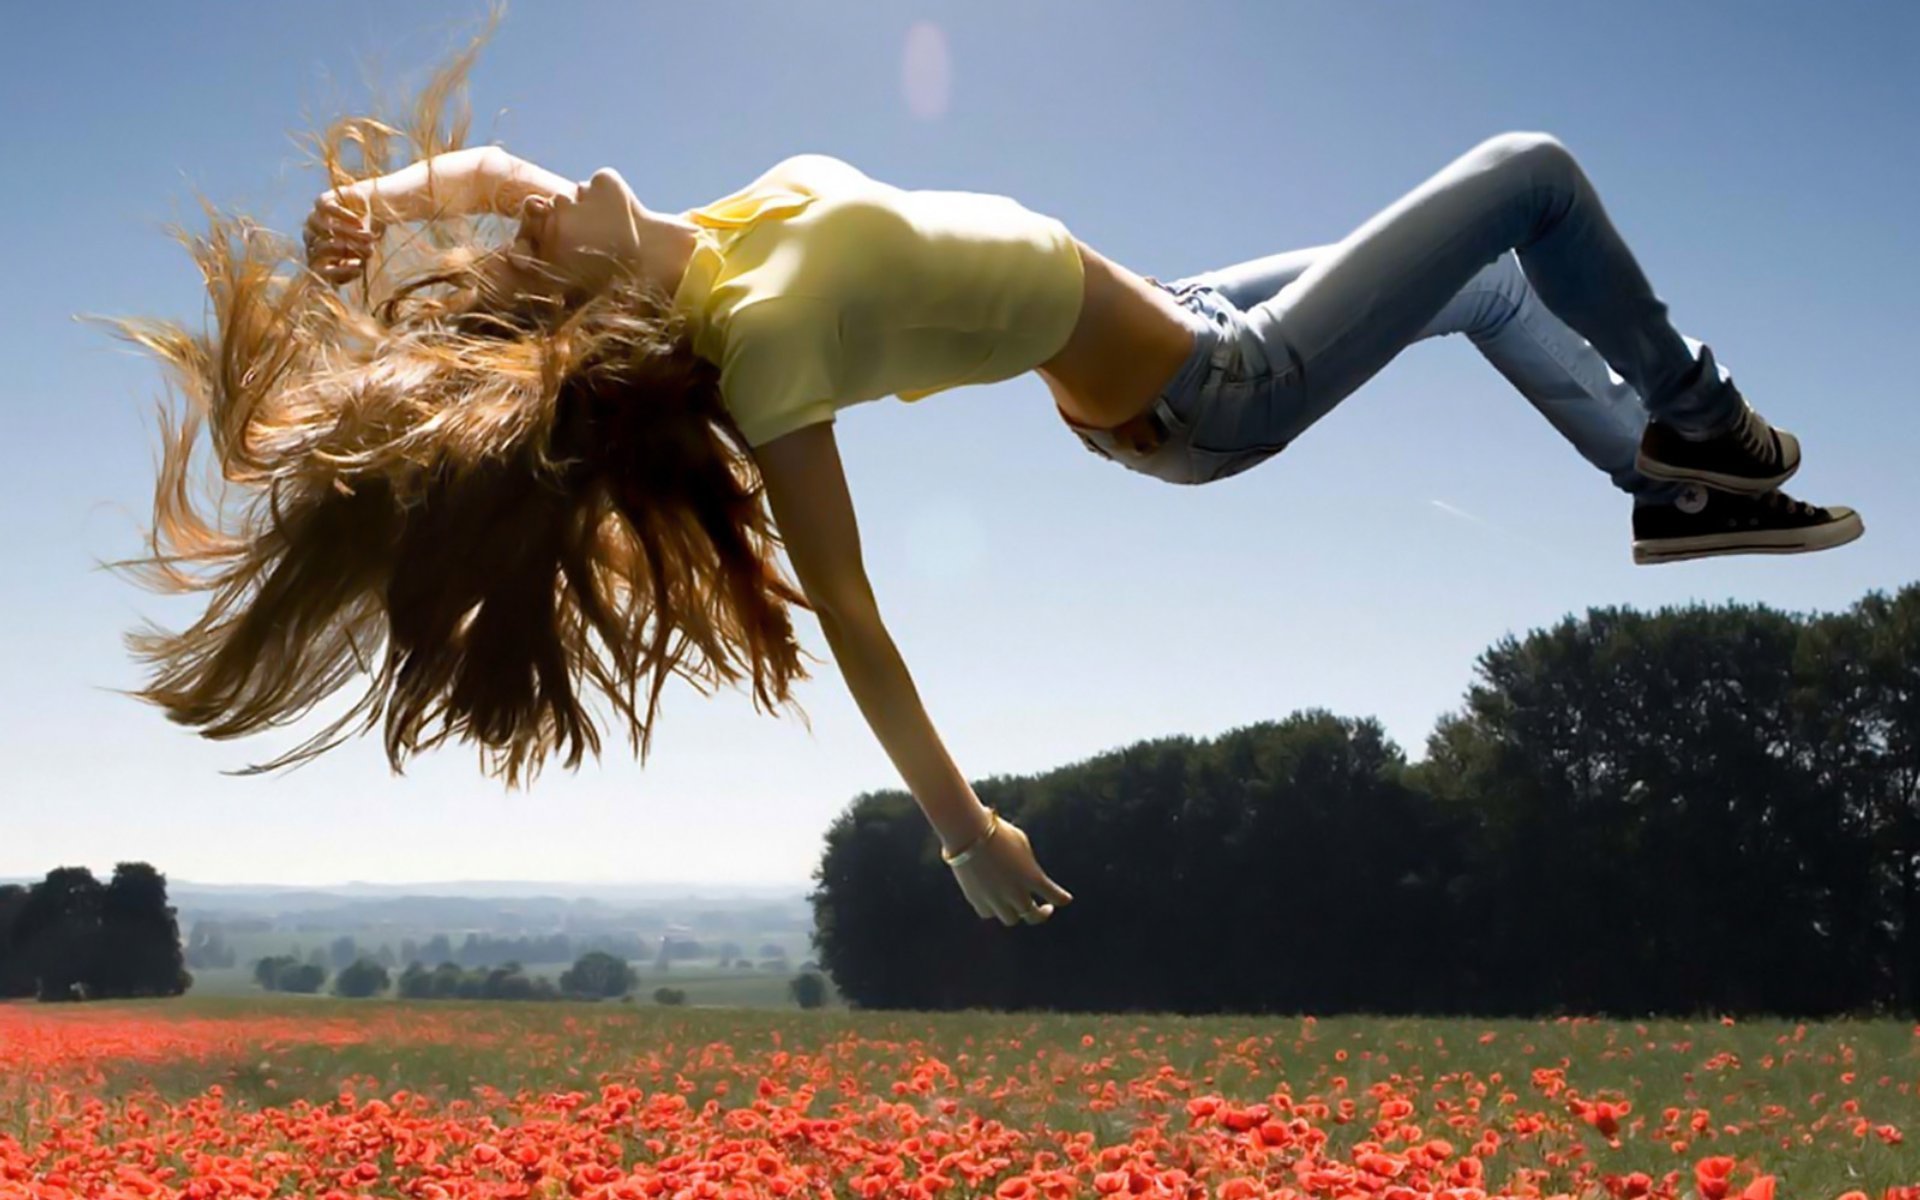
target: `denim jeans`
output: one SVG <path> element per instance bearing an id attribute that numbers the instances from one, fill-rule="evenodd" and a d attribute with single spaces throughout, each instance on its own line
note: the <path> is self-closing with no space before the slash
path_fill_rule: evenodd
<path id="1" fill-rule="evenodd" d="M 1169 435 L 1156 451 L 1140 455 L 1104 430 L 1072 425 L 1087 447 L 1145 474 L 1175 483 L 1201 484 L 1240 473 L 1280 451 L 1416 340 L 1464 332 L 1498 370 L 1591 462 L 1640 503 L 1668 502 L 1681 486 L 1647 479 L 1633 466 L 1640 437 L 1650 415 L 1689 433 L 1716 434 L 1738 421 L 1744 402 L 1708 346 L 1677 332 L 1575 158 L 1557 139 L 1542 133 L 1508 133 L 1492 137 L 1459 157 L 1337 243 L 1288 251 L 1159 285 L 1177 298 L 1196 336 L 1192 352 L 1151 405 Z"/>

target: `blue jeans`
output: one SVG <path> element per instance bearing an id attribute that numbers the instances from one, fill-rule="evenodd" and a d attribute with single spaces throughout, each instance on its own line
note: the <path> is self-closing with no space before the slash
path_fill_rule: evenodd
<path id="1" fill-rule="evenodd" d="M 1072 425 L 1088 447 L 1149 476 L 1176 483 L 1201 484 L 1240 473 L 1280 451 L 1416 340 L 1464 332 L 1499 371 L 1591 462 L 1640 503 L 1668 503 L 1684 486 L 1647 479 L 1633 465 L 1649 415 L 1689 433 L 1716 434 L 1738 422 L 1744 403 L 1708 346 L 1677 332 L 1573 155 L 1550 134 L 1508 132 L 1480 143 L 1337 243 L 1284 252 L 1167 283 L 1151 280 L 1180 300 L 1196 338 L 1191 354 L 1151 405 L 1168 437 L 1154 452 L 1140 455 L 1104 430 Z"/>

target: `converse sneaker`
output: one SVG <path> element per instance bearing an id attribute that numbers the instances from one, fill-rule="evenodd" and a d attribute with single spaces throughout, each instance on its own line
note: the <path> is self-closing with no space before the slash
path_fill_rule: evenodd
<path id="1" fill-rule="evenodd" d="M 1711 489 L 1696 484 L 1685 489 L 1672 505 L 1637 505 L 1632 516 L 1634 562 L 1645 564 L 1738 553 L 1799 553 L 1830 548 L 1850 542 L 1862 535 L 1864 526 L 1856 511 L 1844 506 L 1821 507 L 1800 502 L 1776 490 L 1754 496 Z"/>
<path id="2" fill-rule="evenodd" d="M 1690 437 L 1657 419 L 1646 426 L 1635 462 L 1640 473 L 1659 480 L 1703 483 L 1729 491 L 1757 494 L 1774 490 L 1793 475 L 1801 462 L 1798 441 L 1789 433 L 1774 428 L 1744 401 L 1733 391 L 1742 409 L 1740 420 L 1725 432 L 1703 439 Z M 1710 347 L 1702 346 L 1694 378 L 1718 378 L 1719 372 Z M 1734 388 L 1729 378 L 1722 386 Z"/>

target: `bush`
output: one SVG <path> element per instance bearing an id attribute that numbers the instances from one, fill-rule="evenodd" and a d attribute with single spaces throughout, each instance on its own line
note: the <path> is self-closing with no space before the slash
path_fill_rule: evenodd
<path id="1" fill-rule="evenodd" d="M 253 976 L 256 983 L 265 990 L 278 990 L 277 979 L 280 972 L 284 969 L 299 965 L 299 960 L 291 955 L 284 956 L 266 956 L 256 961 L 253 968 Z"/>
<path id="2" fill-rule="evenodd" d="M 430 971 L 422 962 L 414 961 L 399 975 L 398 995 L 411 999 L 472 999 L 522 1001 L 558 1000 L 562 994 L 546 977 L 535 978 L 525 975 L 519 962 L 509 962 L 498 967 L 465 969 L 450 961 L 444 961 Z"/>
<path id="3" fill-rule="evenodd" d="M 336 995 L 349 998 L 367 998 L 384 992 L 390 987 L 391 981 L 388 971 L 371 958 L 361 957 L 340 970 L 335 979 L 333 990 Z"/>
<path id="4" fill-rule="evenodd" d="M 809 972 L 797 975 L 789 981 L 789 991 L 799 1006 L 804 1009 L 822 1008 L 826 997 L 825 980 L 820 974 Z"/>
<path id="5" fill-rule="evenodd" d="M 427 999 L 433 996 L 434 975 L 421 962 L 415 961 L 410 963 L 398 978 L 396 986 L 397 995 L 402 998 L 413 999 Z"/>
<path id="6" fill-rule="evenodd" d="M 327 977 L 325 968 L 313 963 L 305 963 L 291 966 L 280 971 L 276 976 L 273 990 L 302 994 L 314 994 L 319 992 Z"/>
<path id="7" fill-rule="evenodd" d="M 686 997 L 685 990 L 664 986 L 654 990 L 653 997 L 656 1003 L 663 1005 L 684 1005 Z"/>

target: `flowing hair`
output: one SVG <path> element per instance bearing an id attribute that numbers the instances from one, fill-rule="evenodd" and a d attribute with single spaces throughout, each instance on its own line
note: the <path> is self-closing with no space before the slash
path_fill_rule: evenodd
<path id="1" fill-rule="evenodd" d="M 776 565 L 777 536 L 749 450 L 722 402 L 715 365 L 694 355 L 687 320 L 663 293 L 627 274 L 566 310 L 531 314 L 518 297 L 497 294 L 482 267 L 493 253 L 462 214 L 439 215 L 415 230 L 392 225 L 346 296 L 306 267 L 301 247 L 242 216 L 227 217 L 201 199 L 211 229 L 204 239 L 167 227 L 191 251 L 207 284 L 215 333 L 207 335 L 161 320 L 98 318 L 160 360 L 185 400 L 177 417 L 159 404 L 160 447 L 148 557 L 109 562 L 155 592 L 209 592 L 205 613 L 177 634 L 144 622 L 124 639 L 152 674 L 135 695 L 210 738 L 229 739 L 293 721 L 362 672 L 371 682 L 354 708 L 294 750 L 236 775 L 300 765 L 381 721 L 390 768 L 454 735 L 479 744 L 483 771 L 512 788 L 532 781 L 552 751 L 574 769 L 601 738 L 585 693 L 610 701 L 644 764 L 667 676 L 678 675 L 702 691 L 749 682 L 756 711 L 797 706 L 789 685 L 806 677 L 789 610 L 810 605 Z M 462 147 L 468 121 L 465 76 L 500 15 L 496 9 L 485 31 L 431 75 L 402 130 L 370 116 L 337 119 L 314 139 L 332 187 L 388 172 L 390 143 L 403 136 L 414 160 Z M 204 513 L 191 496 L 189 459 L 204 425 L 221 475 Z M 441 130 L 440 108 L 457 98 L 452 128 Z M 360 149 L 356 170 L 342 162 L 349 144 Z"/>

